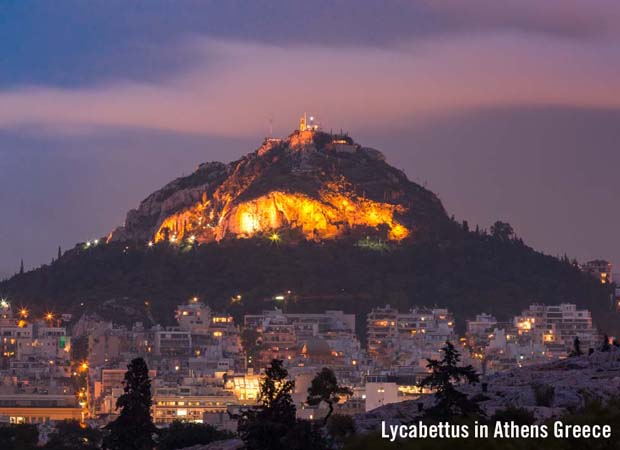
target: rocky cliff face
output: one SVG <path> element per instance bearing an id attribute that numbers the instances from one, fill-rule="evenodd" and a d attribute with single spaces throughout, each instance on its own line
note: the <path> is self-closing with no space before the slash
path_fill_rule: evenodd
<path id="1" fill-rule="evenodd" d="M 307 130 L 295 132 L 285 139 L 267 139 L 258 150 L 228 164 L 216 163 L 201 164 L 192 175 L 175 180 L 146 198 L 137 209 L 128 212 L 125 225 L 111 232 L 109 241 L 162 241 L 179 242 L 186 240 L 201 242 L 221 241 L 225 239 L 263 236 L 277 241 L 283 236 L 292 241 L 302 239 L 317 241 L 350 237 L 372 236 L 395 241 L 410 239 L 446 226 L 449 222 L 441 203 L 433 193 L 412 182 L 400 171 L 387 164 L 381 152 L 361 146 L 348 137 Z"/>

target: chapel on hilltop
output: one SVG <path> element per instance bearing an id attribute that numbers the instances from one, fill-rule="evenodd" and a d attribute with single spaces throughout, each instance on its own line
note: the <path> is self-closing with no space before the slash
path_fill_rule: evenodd
<path id="1" fill-rule="evenodd" d="M 305 114 L 300 118 L 299 127 L 299 132 L 308 132 L 306 131 L 312 132 L 320 130 L 320 124 L 316 121 L 314 116 L 310 116 L 308 119 L 307 113 L 303 113 Z"/>

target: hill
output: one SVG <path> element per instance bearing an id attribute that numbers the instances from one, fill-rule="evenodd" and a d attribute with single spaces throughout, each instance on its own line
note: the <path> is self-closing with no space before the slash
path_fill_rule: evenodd
<path id="1" fill-rule="evenodd" d="M 546 256 L 526 246 L 507 223 L 497 222 L 488 233 L 451 220 L 434 193 L 408 180 L 405 174 L 388 164 L 380 151 L 359 145 L 349 135 L 325 133 L 303 118 L 298 129 L 285 139 L 268 139 L 255 151 L 230 164 L 208 163 L 200 165 L 193 174 L 173 181 L 147 197 L 137 208 L 128 212 L 124 226 L 117 228 L 107 238 L 79 244 L 53 263 L 0 283 L 0 295 L 35 309 L 78 312 L 92 310 L 118 321 L 144 320 L 171 323 L 175 305 L 197 295 L 217 310 L 226 310 L 238 315 L 276 306 L 299 311 L 343 310 L 358 313 L 360 331 L 364 328 L 365 315 L 373 306 L 388 304 L 404 309 L 416 305 L 445 306 L 457 313 L 457 325 L 479 312 L 493 313 L 503 320 L 534 302 L 548 303 L 571 302 L 592 310 L 597 324 L 607 331 L 618 330 L 618 316 L 610 313 L 609 291 L 566 260 Z"/>
<path id="2" fill-rule="evenodd" d="M 167 241 L 175 243 L 189 239 L 200 243 L 219 242 L 231 239 L 273 235 L 286 230 L 289 240 L 321 241 L 370 235 L 392 241 L 423 238 L 433 234 L 440 234 L 451 224 L 439 199 L 430 191 L 408 180 L 404 173 L 387 164 L 380 151 L 356 144 L 350 136 L 325 133 L 303 125 L 285 139 L 266 139 L 259 149 L 229 164 L 215 163 L 201 164 L 193 174 L 175 180 L 149 196 L 136 209 L 129 211 L 124 226 L 112 231 L 107 242 L 132 241 L 143 243 Z"/>

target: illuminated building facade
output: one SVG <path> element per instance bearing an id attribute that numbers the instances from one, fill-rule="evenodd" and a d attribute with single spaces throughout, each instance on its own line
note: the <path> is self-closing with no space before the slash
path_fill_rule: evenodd
<path id="1" fill-rule="evenodd" d="M 546 305 L 536 304 L 532 305 L 519 316 L 514 318 L 514 323 L 520 335 L 530 334 L 536 337 L 549 346 L 555 344 L 569 350 L 573 345 L 574 338 L 578 337 L 584 349 L 594 347 L 598 341 L 597 332 L 593 325 L 590 311 L 577 309 L 575 304 L 563 303 L 559 305 Z"/>
<path id="2" fill-rule="evenodd" d="M 209 332 L 211 319 L 211 309 L 203 303 L 192 300 L 187 304 L 177 306 L 175 317 L 180 329 L 191 332 L 193 334 L 208 334 Z"/>
<path id="3" fill-rule="evenodd" d="M 497 319 L 493 316 L 489 314 L 483 313 L 476 315 L 475 320 L 468 320 L 466 327 L 468 335 L 480 335 L 489 334 L 497 323 Z"/>
<path id="4" fill-rule="evenodd" d="M 192 347 L 191 335 L 189 331 L 177 329 L 167 329 L 165 330 L 159 330 L 154 333 L 154 355 L 159 356 L 190 356 Z"/>
<path id="5" fill-rule="evenodd" d="M 177 388 L 166 388 L 156 389 L 153 399 L 153 419 L 156 424 L 169 424 L 177 420 L 199 423 L 203 423 L 203 418 L 206 413 L 213 413 L 226 412 L 228 407 L 238 404 L 236 398 L 231 392 L 222 391 L 210 393 L 192 392 L 180 392 L 182 387 Z"/>
<path id="6" fill-rule="evenodd" d="M 76 395 L 70 394 L 48 394 L 31 392 L 15 393 L 8 394 L 0 394 L 0 421 L 17 424 L 22 423 L 43 423 L 51 421 L 70 420 L 80 420 L 82 417 L 82 410 L 77 403 Z"/>

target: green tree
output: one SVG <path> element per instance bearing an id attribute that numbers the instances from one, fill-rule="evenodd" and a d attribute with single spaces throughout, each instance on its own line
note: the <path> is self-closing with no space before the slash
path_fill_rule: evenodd
<path id="1" fill-rule="evenodd" d="M 447 420 L 455 415 L 481 415 L 482 413 L 477 403 L 469 399 L 467 395 L 455 389 L 455 383 L 465 382 L 471 384 L 479 382 L 479 376 L 471 365 L 461 367 L 457 365 L 460 360 L 460 355 L 451 342 L 446 341 L 446 345 L 442 348 L 443 356 L 441 360 L 428 359 L 427 367 L 432 373 L 422 380 L 420 384 L 421 387 L 428 387 L 435 390 L 435 405 L 426 412 L 429 416 Z"/>
<path id="2" fill-rule="evenodd" d="M 77 364 L 88 359 L 89 349 L 88 335 L 82 335 L 71 340 L 71 351 L 70 353 L 72 361 L 73 361 Z"/>
<path id="3" fill-rule="evenodd" d="M 575 338 L 573 342 L 573 348 L 571 352 L 569 354 L 570 357 L 582 356 L 583 355 L 583 351 L 581 349 L 580 341 L 578 337 L 575 337 Z"/>
<path id="4" fill-rule="evenodd" d="M 162 431 L 157 444 L 157 450 L 171 450 L 200 445 L 204 445 L 216 441 L 234 437 L 231 433 L 219 430 L 212 426 L 207 424 L 190 423 L 179 421 L 174 421 L 168 428 Z"/>
<path id="5" fill-rule="evenodd" d="M 603 337 L 603 340 L 600 349 L 600 351 L 605 352 L 610 351 L 611 347 L 611 346 L 609 342 L 609 338 L 607 334 L 606 333 Z"/>
<path id="6" fill-rule="evenodd" d="M 152 404 L 151 387 L 147 365 L 143 358 L 135 358 L 128 366 L 128 370 L 125 374 L 124 381 L 124 394 L 117 399 L 116 407 L 121 409 L 119 417 L 104 428 L 109 432 L 104 439 L 104 448 L 110 450 L 152 450 L 154 446 L 153 434 L 157 433 L 157 428 L 153 425 L 150 409 Z"/>
<path id="7" fill-rule="evenodd" d="M 332 369 L 325 367 L 312 379 L 308 392 L 307 403 L 312 406 L 318 405 L 322 402 L 325 402 L 329 408 L 328 414 L 323 418 L 323 426 L 326 426 L 328 420 L 333 413 L 334 409 L 333 405 L 339 402 L 341 396 L 349 397 L 354 393 L 350 388 L 339 385 L 335 374 Z"/>
<path id="8" fill-rule="evenodd" d="M 253 367 L 256 363 L 262 347 L 259 343 L 259 339 L 260 335 L 255 329 L 251 328 L 245 328 L 241 334 L 241 343 L 246 355 L 246 361 L 249 366 Z"/>
<path id="9" fill-rule="evenodd" d="M 327 446 L 324 438 L 313 422 L 307 420 L 297 419 L 292 428 L 288 430 L 282 441 L 283 446 L 288 450 L 327 450 Z"/>
<path id="10" fill-rule="evenodd" d="M 528 410 L 524 408 L 513 406 L 509 406 L 503 410 L 497 410 L 490 419 L 491 423 L 500 422 L 513 422 L 518 425 L 532 425 L 536 423 L 536 419 L 533 413 Z"/>
<path id="11" fill-rule="evenodd" d="M 294 382 L 287 379 L 289 373 L 283 366 L 283 360 L 274 359 L 265 371 L 265 376 L 260 385 L 259 398 L 259 406 L 243 410 L 237 417 L 238 421 L 238 431 L 248 450 L 287 450 L 286 439 L 287 434 L 293 430 L 296 424 L 295 414 L 296 410 L 291 398 L 291 394 L 294 387 Z"/>
<path id="12" fill-rule="evenodd" d="M 349 438 L 355 434 L 356 430 L 355 421 L 351 415 L 333 414 L 328 422 L 328 433 L 337 444 L 341 445 Z"/>
<path id="13" fill-rule="evenodd" d="M 43 448 L 45 450 L 99 450 L 102 436 L 101 430 L 88 427 L 83 427 L 79 422 L 68 420 L 57 423 L 54 432 L 49 435 L 49 439 Z"/>
<path id="14" fill-rule="evenodd" d="M 500 221 L 496 221 L 491 227 L 490 229 L 492 237 L 501 241 L 508 241 L 512 240 L 515 236 L 514 230 L 509 223 Z"/>
<path id="15" fill-rule="evenodd" d="M 588 438 L 566 439 L 562 448 L 569 450 L 579 450 L 583 449 L 594 450 L 620 450 L 620 438 L 619 434 L 620 420 L 620 397 L 616 396 L 606 400 L 587 398 L 584 407 L 574 412 L 567 413 L 559 419 L 565 424 L 576 425 L 601 425 L 606 424 L 611 426 L 611 439 L 600 439 Z"/>
<path id="16" fill-rule="evenodd" d="M 532 386 L 537 407 L 538 406 L 551 407 L 554 401 L 555 397 L 555 387 L 551 385 L 547 384 L 533 384 Z"/>
<path id="17" fill-rule="evenodd" d="M 35 425 L 27 424 L 20 424 L 18 425 L 0 425 L 0 449 L 5 450 L 36 450 L 39 436 L 38 430 Z"/>

